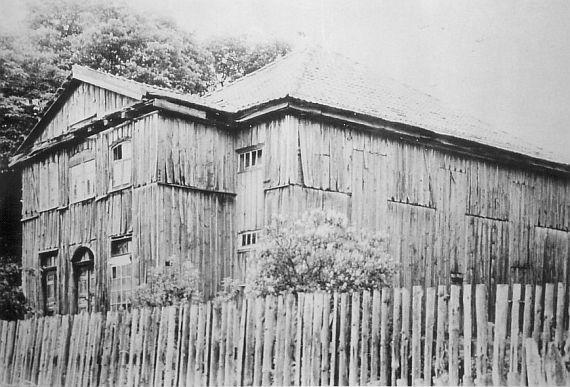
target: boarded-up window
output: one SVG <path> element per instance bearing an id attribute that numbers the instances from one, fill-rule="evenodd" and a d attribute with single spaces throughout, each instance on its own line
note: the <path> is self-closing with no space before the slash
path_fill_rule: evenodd
<path id="1" fill-rule="evenodd" d="M 131 184 L 131 141 L 123 141 L 112 148 L 112 186 L 113 188 Z"/>
<path id="2" fill-rule="evenodd" d="M 42 275 L 42 288 L 44 305 L 43 306 L 45 315 L 53 315 L 56 311 L 56 300 L 57 278 L 57 268 L 56 264 L 57 260 L 57 250 L 52 251 L 41 253 L 39 256 Z"/>
<path id="3" fill-rule="evenodd" d="M 38 187 L 39 193 L 39 200 L 40 210 L 47 210 L 56 207 L 59 203 L 59 176 L 58 163 L 53 159 L 47 159 L 39 164 L 39 183 Z"/>
<path id="4" fill-rule="evenodd" d="M 82 201 L 95 195 L 95 160 L 88 160 L 73 166 L 70 169 L 69 184 L 70 182 L 70 201 L 73 202 Z"/>
<path id="5" fill-rule="evenodd" d="M 130 298 L 132 291 L 132 269 L 131 246 L 131 237 L 116 239 L 111 241 L 111 257 L 109 261 L 110 279 L 110 304 L 111 310 L 116 310 L 129 307 L 130 302 Z"/>

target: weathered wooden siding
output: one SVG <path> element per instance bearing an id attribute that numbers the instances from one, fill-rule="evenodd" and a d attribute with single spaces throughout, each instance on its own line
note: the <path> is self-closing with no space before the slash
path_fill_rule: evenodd
<path id="1" fill-rule="evenodd" d="M 235 186 L 235 163 L 234 136 L 230 131 L 219 129 L 214 126 L 176 117 L 171 117 L 160 114 L 154 127 L 158 150 L 157 171 L 157 181 L 169 184 L 179 185 L 214 191 L 234 192 Z M 151 132 L 149 138 L 154 137 Z"/>
<path id="2" fill-rule="evenodd" d="M 106 113 L 122 108 L 135 102 L 134 99 L 127 97 L 87 83 L 81 82 L 74 91 L 70 94 L 65 102 L 35 142 L 38 143 L 42 142 L 65 133 L 69 126 L 96 114 L 100 116 Z"/>
<path id="3" fill-rule="evenodd" d="M 110 240 L 112 236 L 130 235 L 133 230 L 133 186 L 113 189 L 111 185 L 111 157 L 110 150 L 113 145 L 121 141 L 130 140 L 139 146 L 133 153 L 133 176 L 137 177 L 140 187 L 152 182 L 152 177 L 156 175 L 156 162 L 153 169 L 149 169 L 146 163 L 137 164 L 135 160 L 156 159 L 156 146 L 152 146 L 152 141 L 141 141 L 140 136 L 147 135 L 148 128 L 156 124 L 156 112 L 139 118 L 138 120 L 115 127 L 87 138 L 83 143 L 56 152 L 25 167 L 22 172 L 23 192 L 23 264 L 25 271 L 23 277 L 23 287 L 32 305 L 39 308 L 43 303 L 41 285 L 39 253 L 48 250 L 58 250 L 57 266 L 58 284 L 57 290 L 58 306 L 61 313 L 73 312 L 74 281 L 72 279 L 73 271 L 71 259 L 75 251 L 81 246 L 89 248 L 94 253 L 95 291 L 95 305 L 104 305 L 107 297 L 108 267 L 107 263 L 110 255 Z M 91 198 L 73 203 L 69 201 L 69 158 L 78 149 L 88 149 L 96 160 L 95 193 Z M 54 196 L 57 200 L 49 201 L 45 199 L 46 195 L 51 200 Z M 42 202 L 48 202 L 49 206 L 41 206 Z M 147 207 L 153 203 L 147 203 L 142 207 Z"/>
<path id="4" fill-rule="evenodd" d="M 203 281 L 203 294 L 208 297 L 213 295 L 222 279 L 232 276 L 232 268 L 234 253 L 234 196 L 193 190 L 181 187 L 173 187 L 161 185 L 154 185 L 135 191 L 134 216 L 135 258 L 138 263 L 138 276 L 144 281 L 143 277 L 150 267 L 164 267 L 167 261 L 176 270 L 182 270 L 184 262 L 190 261 L 194 267 L 200 271 L 200 276 Z"/>
<path id="5" fill-rule="evenodd" d="M 404 267 L 399 283 L 433 285 L 454 282 L 472 281 L 488 283 L 513 282 L 569 281 L 567 268 L 570 221 L 570 179 L 531 171 L 450 153 L 395 139 L 344 125 L 310 119 L 287 116 L 267 134 L 269 144 L 282 144 L 278 158 L 286 163 L 286 178 L 279 178 L 280 185 L 295 184 L 295 188 L 268 190 L 281 169 L 274 165 L 266 166 L 265 220 L 273 213 L 297 213 L 300 208 L 323 208 L 322 201 L 314 201 L 317 192 L 330 197 L 334 193 L 347 197 L 346 213 L 354 224 L 388 232 L 392 252 Z M 268 148 L 268 158 L 275 157 L 271 152 L 272 148 Z"/>

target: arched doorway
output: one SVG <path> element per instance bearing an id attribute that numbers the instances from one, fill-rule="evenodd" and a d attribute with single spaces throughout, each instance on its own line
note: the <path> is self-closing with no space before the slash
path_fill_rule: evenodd
<path id="1" fill-rule="evenodd" d="M 95 289 L 94 266 L 94 256 L 90 249 L 83 247 L 79 247 L 75 252 L 72 259 L 74 287 L 74 298 L 75 310 L 78 314 L 84 311 L 91 312 L 94 308 L 94 295 Z"/>

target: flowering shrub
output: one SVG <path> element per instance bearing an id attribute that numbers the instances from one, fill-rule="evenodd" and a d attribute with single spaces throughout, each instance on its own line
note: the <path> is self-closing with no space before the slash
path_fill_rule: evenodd
<path id="1" fill-rule="evenodd" d="M 349 227 L 346 218 L 339 214 L 319 211 L 312 211 L 295 220 L 291 219 L 276 218 L 266 230 L 261 250 L 258 255 L 257 270 L 248 284 L 249 291 L 259 295 L 276 294 L 284 291 L 307 292 L 320 290 L 329 291 L 356 291 L 373 289 L 389 284 L 392 276 L 396 271 L 396 264 L 387 252 L 386 239 L 378 233 L 365 230 L 359 230 Z"/>
<path id="2" fill-rule="evenodd" d="M 142 284 L 134 289 L 131 298 L 131 303 L 132 307 L 144 307 L 167 306 L 178 304 L 193 299 L 201 299 L 199 270 L 193 266 L 191 262 L 187 261 L 183 263 L 181 272 L 170 270 L 166 267 L 153 268 L 149 272 L 146 283 Z M 177 259 L 171 259 L 173 262 Z"/>

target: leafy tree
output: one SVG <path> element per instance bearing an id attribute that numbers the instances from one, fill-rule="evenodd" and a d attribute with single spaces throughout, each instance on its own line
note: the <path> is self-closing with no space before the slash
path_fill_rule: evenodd
<path id="1" fill-rule="evenodd" d="M 277 41 L 266 43 L 249 44 L 244 37 L 220 37 L 211 40 L 207 44 L 207 48 L 213 56 L 215 72 L 218 82 L 218 86 L 222 86 L 258 69 L 291 51 L 291 47 L 287 42 L 281 41 Z"/>
<path id="2" fill-rule="evenodd" d="M 16 257 L 2 256 L 0 259 L 0 319 L 5 320 L 11 320 L 22 319 L 29 310 L 27 306 L 25 297 L 20 288 L 21 282 L 20 270 Z"/>
<path id="3" fill-rule="evenodd" d="M 348 226 L 346 218 L 339 214 L 314 211 L 305 214 L 299 219 L 278 218 L 267 228 L 262 247 L 258 255 L 257 268 L 256 272 L 248 282 L 247 286 L 251 292 L 262 295 L 269 294 L 277 294 L 284 291 L 307 292 L 320 290 L 331 291 L 351 291 L 370 290 L 389 284 L 397 266 L 387 252 L 386 239 L 378 233 L 364 230 L 357 230 Z"/>

